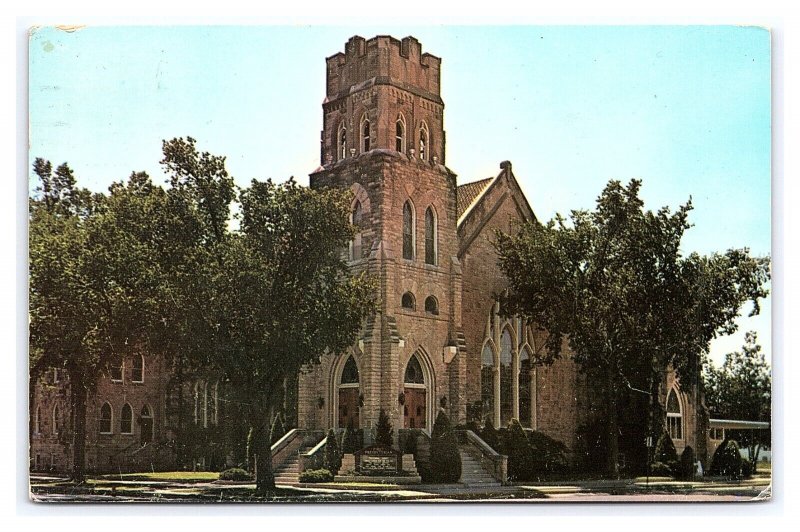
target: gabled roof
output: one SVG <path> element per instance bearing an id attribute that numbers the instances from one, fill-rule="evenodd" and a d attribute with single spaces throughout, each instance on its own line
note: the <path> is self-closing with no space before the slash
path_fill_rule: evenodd
<path id="1" fill-rule="evenodd" d="M 488 177 L 490 178 L 483 179 L 458 186 L 456 195 L 457 203 L 457 215 L 458 219 L 461 219 L 463 215 L 473 203 L 476 203 L 480 196 L 488 187 L 494 177 Z"/>

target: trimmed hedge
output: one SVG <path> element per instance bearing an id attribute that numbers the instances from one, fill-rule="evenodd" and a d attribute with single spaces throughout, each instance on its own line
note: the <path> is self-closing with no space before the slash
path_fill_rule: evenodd
<path id="1" fill-rule="evenodd" d="M 742 468 L 743 460 L 741 456 L 738 444 L 735 440 L 728 439 L 726 438 L 718 447 L 713 456 L 711 466 L 709 473 L 712 476 L 725 476 L 733 478 L 741 478 L 743 473 Z"/>
<path id="2" fill-rule="evenodd" d="M 675 471 L 675 477 L 679 480 L 693 480 L 695 473 L 695 463 L 696 459 L 694 451 L 691 446 L 687 446 L 681 455 L 677 471 Z"/>
<path id="3" fill-rule="evenodd" d="M 650 467 L 650 476 L 669 477 L 673 477 L 673 471 L 671 467 L 666 464 L 662 462 L 653 462 Z"/>
<path id="4" fill-rule="evenodd" d="M 529 442 L 533 452 L 533 460 L 535 470 L 540 473 L 547 473 L 562 472 L 568 470 L 568 462 L 566 456 L 567 448 L 563 443 L 548 436 L 541 432 L 535 431 L 527 432 Z"/>
<path id="5" fill-rule="evenodd" d="M 461 459 L 457 439 L 450 425 L 449 419 L 444 412 L 439 412 L 433 427 L 430 446 L 430 465 L 427 475 L 432 483 L 457 483 L 461 476 Z"/>
<path id="6" fill-rule="evenodd" d="M 376 431 L 375 444 L 388 447 L 392 447 L 393 441 L 393 430 L 388 416 L 382 408 L 379 412 L 378 420 L 376 426 Z"/>
<path id="7" fill-rule="evenodd" d="M 338 472 L 341 466 L 342 458 L 336 436 L 332 428 L 330 429 L 326 439 L 325 452 L 324 454 L 325 458 L 325 465 L 328 470 L 334 474 Z"/>
<path id="8" fill-rule="evenodd" d="M 248 472 L 243 469 L 239 468 L 232 468 L 222 471 L 219 475 L 219 480 L 230 481 L 241 481 L 252 480 L 252 476 Z"/>
<path id="9" fill-rule="evenodd" d="M 333 480 L 334 476 L 328 469 L 318 469 L 316 470 L 307 470 L 300 473 L 299 478 L 299 482 L 304 483 L 310 483 L 329 482 Z"/>

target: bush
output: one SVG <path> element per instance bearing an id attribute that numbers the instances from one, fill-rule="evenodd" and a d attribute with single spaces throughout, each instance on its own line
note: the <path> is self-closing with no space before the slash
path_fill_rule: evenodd
<path id="1" fill-rule="evenodd" d="M 738 444 L 735 440 L 725 439 L 718 447 L 713 456 L 709 474 L 713 476 L 726 476 L 739 479 L 742 475 L 742 464 L 743 460 L 741 456 Z"/>
<path id="2" fill-rule="evenodd" d="M 393 442 L 393 438 L 392 433 L 393 433 L 392 426 L 387 415 L 382 408 L 379 413 L 379 417 L 376 426 L 376 435 L 375 444 L 391 447 Z"/>
<path id="3" fill-rule="evenodd" d="M 341 466 L 342 459 L 334 430 L 330 429 L 326 439 L 325 452 L 325 462 L 326 468 L 334 474 L 338 472 Z"/>
<path id="4" fill-rule="evenodd" d="M 608 447 L 608 435 L 604 421 L 600 418 L 596 418 L 578 427 L 577 433 L 577 440 L 576 444 L 577 454 L 577 459 L 582 470 L 589 472 L 596 472 L 605 471 L 606 465 L 606 450 Z"/>
<path id="5" fill-rule="evenodd" d="M 447 415 L 443 412 L 439 412 L 433 427 L 430 448 L 430 463 L 427 475 L 432 483 L 457 483 L 461 476 L 461 459 L 457 441 L 455 434 L 451 428 Z"/>
<path id="6" fill-rule="evenodd" d="M 694 451 L 691 446 L 687 446 L 681 455 L 678 467 L 675 473 L 676 478 L 680 480 L 691 480 L 694 478 L 695 470 L 695 463 L 696 459 Z"/>
<path id="7" fill-rule="evenodd" d="M 752 463 L 748 460 L 743 459 L 742 464 L 742 478 L 746 479 L 752 477 L 754 470 Z"/>
<path id="8" fill-rule="evenodd" d="M 348 423 L 348 425 L 345 431 L 342 442 L 342 454 L 353 454 L 360 449 L 358 438 L 356 432 L 353 428 L 352 423 Z"/>
<path id="9" fill-rule="evenodd" d="M 332 481 L 334 477 L 332 473 L 327 469 L 319 469 L 315 470 L 307 470 L 302 472 L 299 476 L 299 482 L 304 483 L 311 483 L 328 482 Z"/>
<path id="10" fill-rule="evenodd" d="M 665 463 L 656 461 L 651 464 L 650 469 L 650 476 L 673 477 L 673 471 L 671 467 Z"/>
<path id="11" fill-rule="evenodd" d="M 508 457 L 508 461 L 507 470 L 508 480 L 528 480 L 533 479 L 536 473 L 534 461 L 534 452 L 522 427 L 518 420 L 512 419 L 510 422 L 501 446 L 504 452 Z"/>
<path id="12" fill-rule="evenodd" d="M 678 457 L 676 449 L 672 440 L 668 433 L 664 431 L 659 438 L 656 445 L 653 457 L 653 462 L 661 462 L 665 464 L 678 463 Z"/>
<path id="13" fill-rule="evenodd" d="M 528 432 L 528 440 L 532 450 L 532 459 L 534 471 L 538 474 L 544 473 L 563 472 L 568 468 L 568 464 L 566 456 L 567 448 L 563 443 L 537 431 Z"/>
<path id="14" fill-rule="evenodd" d="M 492 449 L 499 452 L 500 442 L 500 437 L 497 431 L 491 422 L 487 422 L 487 424 L 483 428 L 478 434 L 484 442 L 488 444 Z"/>
<path id="15" fill-rule="evenodd" d="M 252 480 L 251 476 L 248 472 L 243 469 L 239 468 L 232 468 L 222 471 L 219 475 L 219 479 L 227 481 L 241 481 Z"/>

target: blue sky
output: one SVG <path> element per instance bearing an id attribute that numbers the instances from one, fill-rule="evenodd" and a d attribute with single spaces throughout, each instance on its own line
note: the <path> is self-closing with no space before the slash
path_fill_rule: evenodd
<path id="1" fill-rule="evenodd" d="M 284 180 L 293 174 L 302 184 L 318 164 L 326 57 L 343 50 L 345 41 L 355 33 L 368 38 L 378 34 L 415 35 L 426 51 L 442 58 L 442 96 L 446 105 L 447 163 L 462 183 L 497 174 L 500 160 L 512 160 L 515 174 L 540 220 L 577 208 L 591 208 L 608 179 L 642 178 L 646 207 L 678 206 L 691 196 L 695 207 L 690 219 L 695 225 L 684 238 L 684 250 L 705 253 L 746 246 L 759 256 L 770 253 L 770 35 L 765 29 L 745 27 L 684 26 L 456 27 L 436 26 L 130 27 L 89 27 L 72 33 L 40 27 L 30 38 L 30 158 L 43 157 L 57 164 L 68 161 L 83 185 L 98 191 L 138 170 L 146 170 L 158 183 L 165 177 L 158 164 L 162 139 L 189 135 L 196 138 L 201 149 L 228 156 L 228 169 L 242 186 L 252 178 Z M 770 353 L 770 306 L 768 301 L 759 318 L 741 320 L 741 333 L 713 342 L 712 359 L 741 346 L 745 330 L 755 329 L 766 352 Z"/>

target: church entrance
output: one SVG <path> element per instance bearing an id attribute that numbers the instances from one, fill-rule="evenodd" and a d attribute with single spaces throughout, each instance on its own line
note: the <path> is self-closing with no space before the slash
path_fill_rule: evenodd
<path id="1" fill-rule="evenodd" d="M 349 427 L 358 429 L 359 425 L 359 392 L 358 388 L 340 388 L 338 400 L 339 404 L 339 408 L 338 427 L 345 428 Z"/>
<path id="2" fill-rule="evenodd" d="M 350 356 L 345 363 L 338 384 L 338 391 L 336 396 L 338 407 L 336 420 L 338 428 L 351 428 L 356 429 L 360 428 L 359 412 L 361 404 L 359 372 L 354 358 Z"/>
<path id="3" fill-rule="evenodd" d="M 404 428 L 419 429 L 427 428 L 427 395 L 425 379 L 419 360 L 415 354 L 410 359 L 407 366 L 404 379 L 404 403 L 403 407 L 404 421 Z"/>

